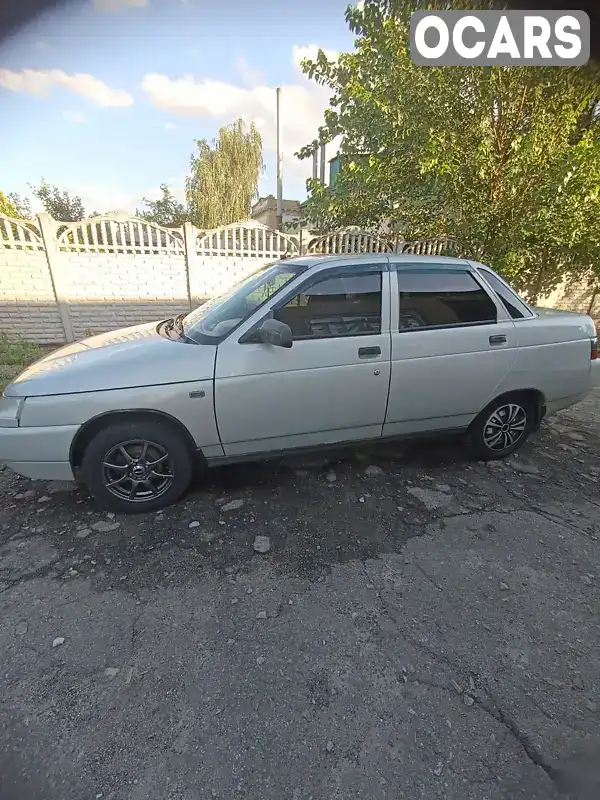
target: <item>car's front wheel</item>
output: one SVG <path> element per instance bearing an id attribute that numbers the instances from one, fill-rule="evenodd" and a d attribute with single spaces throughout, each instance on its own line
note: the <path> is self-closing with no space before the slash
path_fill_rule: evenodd
<path id="1" fill-rule="evenodd" d="M 467 435 L 467 443 L 470 451 L 475 457 L 485 460 L 492 460 L 504 458 L 517 450 L 524 444 L 535 425 L 535 405 L 528 396 L 516 394 L 497 399 L 487 406 L 476 418 L 471 425 Z"/>
<path id="2" fill-rule="evenodd" d="M 140 513 L 158 510 L 176 501 L 187 489 L 191 481 L 193 469 L 192 457 L 183 436 L 170 426 L 159 421 L 141 420 L 109 425 L 94 436 L 85 450 L 81 467 L 81 475 L 85 484 L 99 506 L 111 511 L 131 513 Z"/>

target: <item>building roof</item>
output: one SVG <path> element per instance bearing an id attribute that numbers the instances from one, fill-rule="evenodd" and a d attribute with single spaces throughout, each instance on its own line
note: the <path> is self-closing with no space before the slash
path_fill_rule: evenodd
<path id="1" fill-rule="evenodd" d="M 277 202 L 276 198 L 272 194 L 264 197 L 260 197 L 252 206 L 252 211 L 254 212 L 260 210 L 267 209 L 271 207 L 275 207 Z M 300 207 L 300 201 L 296 200 L 282 199 L 282 205 L 284 210 L 298 210 Z"/>

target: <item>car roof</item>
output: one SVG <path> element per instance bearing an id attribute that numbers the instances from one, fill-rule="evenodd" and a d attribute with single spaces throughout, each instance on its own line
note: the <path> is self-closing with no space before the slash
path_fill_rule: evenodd
<path id="1" fill-rule="evenodd" d="M 469 267 L 470 263 L 467 259 L 454 257 L 419 255 L 407 253 L 402 254 L 392 253 L 362 253 L 360 254 L 318 254 L 288 258 L 284 260 L 309 268 L 320 266 L 354 266 L 362 264 L 391 264 L 394 268 L 413 267 L 432 265 L 441 268 Z"/>

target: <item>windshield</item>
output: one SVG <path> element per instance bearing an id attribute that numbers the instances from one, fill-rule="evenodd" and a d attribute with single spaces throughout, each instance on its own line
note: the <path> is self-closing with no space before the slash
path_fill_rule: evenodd
<path id="1" fill-rule="evenodd" d="M 226 292 L 209 300 L 186 316 L 183 321 L 183 331 L 188 338 L 199 344 L 221 339 L 244 321 L 255 311 L 291 280 L 306 269 L 306 264 L 281 261 L 263 267 L 237 283 Z"/>

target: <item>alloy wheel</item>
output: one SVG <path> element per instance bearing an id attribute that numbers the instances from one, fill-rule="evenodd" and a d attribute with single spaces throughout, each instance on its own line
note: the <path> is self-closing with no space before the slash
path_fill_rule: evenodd
<path id="1" fill-rule="evenodd" d="M 102 477 L 105 488 L 117 498 L 133 503 L 142 503 L 159 497 L 166 493 L 172 485 L 174 477 L 168 452 L 164 447 L 153 441 L 136 439 L 122 442 L 112 447 L 105 455 L 102 465 Z"/>
<path id="2" fill-rule="evenodd" d="M 516 403 L 509 403 L 495 409 L 486 422 L 483 429 L 483 437 L 485 445 L 492 451 L 500 452 L 514 446 L 525 434 L 528 420 L 526 410 L 520 405 Z"/>

